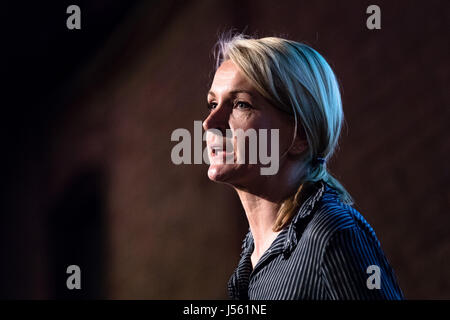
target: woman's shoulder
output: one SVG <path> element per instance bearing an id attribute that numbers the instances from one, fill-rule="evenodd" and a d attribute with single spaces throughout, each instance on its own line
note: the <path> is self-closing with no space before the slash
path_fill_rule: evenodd
<path id="1" fill-rule="evenodd" d="M 350 204 L 345 203 L 341 200 L 337 191 L 332 188 L 328 184 L 324 184 L 323 191 L 313 210 L 311 219 L 305 231 L 307 235 L 316 237 L 319 236 L 322 238 L 329 238 L 338 233 L 348 230 L 356 230 L 363 233 L 371 237 L 378 242 L 374 230 L 361 213 Z"/>

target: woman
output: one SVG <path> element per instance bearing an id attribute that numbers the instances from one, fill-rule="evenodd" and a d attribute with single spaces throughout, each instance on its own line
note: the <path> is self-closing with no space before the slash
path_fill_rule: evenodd
<path id="1" fill-rule="evenodd" d="M 321 55 L 307 45 L 275 37 L 255 39 L 237 35 L 230 39 L 219 41 L 216 71 L 208 96 L 209 116 L 202 122 L 207 134 L 207 142 L 210 164 L 208 175 L 212 181 L 229 184 L 237 191 L 249 222 L 249 231 L 243 243 L 240 261 L 228 284 L 229 297 L 235 299 L 402 299 L 403 295 L 372 228 L 352 205 L 352 199 L 345 189 L 328 171 L 326 165 L 337 145 L 343 119 L 343 114 L 338 84 L 333 71 Z M 261 163 L 229 161 L 244 157 L 241 153 L 252 149 L 247 144 L 241 149 L 234 134 L 239 130 L 278 129 L 278 141 L 268 140 L 269 145 L 279 144 L 279 168 L 275 175 L 261 175 Z"/>

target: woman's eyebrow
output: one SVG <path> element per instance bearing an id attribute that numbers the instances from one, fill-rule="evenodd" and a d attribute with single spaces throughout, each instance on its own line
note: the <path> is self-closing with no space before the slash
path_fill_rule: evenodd
<path id="1" fill-rule="evenodd" d="M 245 93 L 251 96 L 253 96 L 253 95 L 250 91 L 243 89 L 237 89 L 239 90 L 234 90 L 229 92 L 231 96 L 232 95 L 235 95 L 239 93 Z"/>
<path id="2" fill-rule="evenodd" d="M 245 93 L 253 97 L 252 91 L 251 93 L 250 91 L 243 89 L 238 89 L 228 92 L 229 95 L 233 95 L 234 96 L 238 94 L 239 93 Z M 208 95 L 215 96 L 215 93 L 213 91 L 209 91 L 208 94 Z"/>

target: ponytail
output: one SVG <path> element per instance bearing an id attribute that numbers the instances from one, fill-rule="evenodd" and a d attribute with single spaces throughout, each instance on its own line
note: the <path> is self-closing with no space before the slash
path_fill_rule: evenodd
<path id="1" fill-rule="evenodd" d="M 275 232 L 282 230 L 293 218 L 302 203 L 306 198 L 309 193 L 307 191 L 309 186 L 318 181 L 322 180 L 337 192 L 341 201 L 347 204 L 353 204 L 353 200 L 351 196 L 342 185 L 326 168 L 326 163 L 312 163 L 310 166 L 309 173 L 303 180 L 296 192 L 296 193 L 283 201 L 277 214 L 277 218 L 272 229 Z"/>

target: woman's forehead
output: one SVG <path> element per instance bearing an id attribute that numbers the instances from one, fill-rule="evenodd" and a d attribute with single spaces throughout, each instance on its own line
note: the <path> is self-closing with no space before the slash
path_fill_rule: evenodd
<path id="1" fill-rule="evenodd" d="M 231 61 L 227 60 L 218 68 L 214 77 L 212 85 L 208 95 L 220 95 L 226 93 L 247 93 L 251 94 L 254 90 L 250 82 L 242 73 L 236 65 Z"/>

